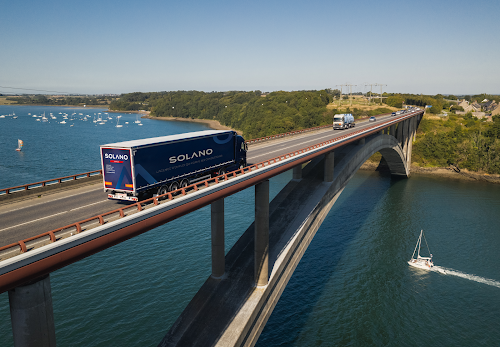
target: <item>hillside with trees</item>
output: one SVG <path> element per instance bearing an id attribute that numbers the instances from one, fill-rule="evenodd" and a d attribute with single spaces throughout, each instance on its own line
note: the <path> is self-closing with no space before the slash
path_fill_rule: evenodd
<path id="1" fill-rule="evenodd" d="M 500 175 L 500 116 L 493 116 L 493 121 L 479 120 L 470 114 L 462 115 L 454 115 L 456 97 L 439 95 L 388 94 L 384 92 L 385 103 L 370 108 L 354 104 L 350 107 L 336 105 L 340 95 L 339 90 L 321 90 L 317 91 L 273 92 L 265 95 L 258 91 L 247 92 L 241 91 L 219 92 L 208 93 L 196 91 L 186 91 L 125 94 L 110 104 L 110 110 L 136 111 L 142 109 L 151 111 L 152 117 L 172 117 L 217 120 L 222 124 L 242 131 L 245 138 L 250 139 L 323 125 L 331 124 L 333 115 L 337 113 L 353 113 L 356 118 L 365 117 L 390 112 L 404 104 L 419 106 L 432 105 L 419 127 L 413 149 L 412 162 L 423 167 L 447 167 L 451 164 L 468 170 Z M 483 95 L 465 96 L 466 100 L 482 100 L 486 98 L 500 101 L 500 96 Z M 440 113 L 444 110 L 448 113 L 447 117 L 431 116 Z"/>
<path id="2" fill-rule="evenodd" d="M 357 118 L 390 112 L 392 110 L 385 108 L 380 108 L 364 111 L 355 107 L 340 110 L 330 104 L 336 95 L 338 98 L 341 93 L 337 90 L 301 91 L 288 92 L 280 91 L 264 94 L 257 90 L 249 92 L 240 91 L 218 92 L 209 93 L 194 91 L 161 92 L 153 93 L 132 93 L 122 95 L 119 100 L 113 101 L 110 105 L 110 110 L 136 111 L 142 109 L 151 111 L 150 117 L 173 117 L 199 119 L 217 120 L 223 125 L 242 131 L 244 137 L 248 139 L 261 137 L 323 125 L 331 124 L 334 114 L 342 112 L 352 113 Z"/>
<path id="3" fill-rule="evenodd" d="M 7 97 L 6 100 L 19 105 L 38 105 L 61 106 L 69 106 L 67 105 L 76 106 L 90 105 L 99 106 L 108 106 L 112 100 L 116 99 L 116 96 L 110 96 L 106 95 L 98 96 L 93 95 L 89 96 L 77 96 L 55 95 L 48 95 L 39 94 L 35 95 L 24 95 Z"/>
<path id="4" fill-rule="evenodd" d="M 463 116 L 451 115 L 443 119 L 430 119 L 430 117 L 424 117 L 419 126 L 412 154 L 412 162 L 424 167 L 447 167 L 451 164 L 463 169 L 491 174 L 500 174 L 500 116 L 493 116 L 493 122 L 487 122 L 473 117 L 470 113 Z"/>

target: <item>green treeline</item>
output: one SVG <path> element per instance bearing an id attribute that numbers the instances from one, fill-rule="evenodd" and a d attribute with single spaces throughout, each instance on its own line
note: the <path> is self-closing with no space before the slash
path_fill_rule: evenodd
<path id="1" fill-rule="evenodd" d="M 112 100 L 116 99 L 116 96 L 58 96 L 36 95 L 21 95 L 23 96 L 9 97 L 8 96 L 7 100 L 14 101 L 18 104 L 23 105 L 50 105 L 59 106 L 72 105 L 76 106 L 85 105 L 108 105 Z"/>
<path id="2" fill-rule="evenodd" d="M 111 110 L 135 111 L 143 109 L 151 111 L 151 116 L 158 117 L 173 117 L 215 120 L 226 126 L 243 131 L 244 138 L 249 139 L 261 137 L 323 125 L 331 124 L 334 113 L 352 113 L 356 118 L 391 112 L 386 108 L 381 108 L 367 112 L 356 108 L 340 111 L 333 108 L 328 109 L 327 105 L 340 95 L 340 91 L 336 90 L 304 91 L 296 91 L 292 92 L 278 91 L 263 95 L 259 90 L 248 92 L 242 91 L 214 92 L 208 93 L 196 91 L 157 92 L 149 93 L 131 93 L 122 95 L 119 100 L 113 101 L 110 105 Z"/>
<path id="3" fill-rule="evenodd" d="M 151 93 L 134 93 L 122 95 L 120 99 L 111 103 L 110 110 L 136 110 L 143 109 L 151 111 L 151 116 L 160 117 L 173 117 L 216 120 L 222 124 L 242 131 L 245 138 L 254 138 L 323 125 L 331 123 L 334 110 L 327 110 L 326 106 L 333 100 L 326 90 L 321 91 L 273 92 L 263 96 L 260 91 L 245 92 L 237 91 L 208 93 L 196 91 L 186 91 Z"/>
<path id="4" fill-rule="evenodd" d="M 222 124 L 242 131 L 245 138 L 250 139 L 323 125 L 330 124 L 335 113 L 353 113 L 356 118 L 391 112 L 387 107 L 368 111 L 356 107 L 339 110 L 326 106 L 339 96 L 336 90 L 322 90 L 317 91 L 273 92 L 264 96 L 260 91 L 245 92 L 237 91 L 208 93 L 195 91 L 185 91 L 123 94 L 118 100 L 111 101 L 110 109 L 131 111 L 144 109 L 151 111 L 151 116 L 217 120 Z M 452 113 L 455 97 L 438 95 L 434 96 L 406 94 L 389 94 L 383 93 L 387 96 L 386 104 L 393 107 L 400 107 L 404 104 L 420 106 L 433 105 L 427 112 L 440 113 L 444 109 L 450 112 L 448 117 L 434 120 L 424 117 L 417 131 L 417 135 L 413 150 L 412 160 L 421 166 L 447 166 L 451 164 L 474 171 L 500 174 L 500 116 L 493 116 L 493 123 L 478 119 L 469 114 L 461 116 Z M 500 96 L 482 95 L 461 97 L 467 100 L 480 100 L 487 99 L 500 101 Z"/>
<path id="5" fill-rule="evenodd" d="M 413 147 L 412 161 L 422 166 L 436 166 L 445 167 L 453 164 L 461 168 L 492 174 L 500 174 L 500 116 L 493 116 L 493 122 L 484 122 L 468 114 L 464 116 L 449 115 L 448 120 L 434 120 L 423 118 L 418 128 L 416 140 Z"/>

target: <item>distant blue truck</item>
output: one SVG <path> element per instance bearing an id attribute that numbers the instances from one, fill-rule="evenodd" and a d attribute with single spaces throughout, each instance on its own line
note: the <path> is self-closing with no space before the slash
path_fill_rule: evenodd
<path id="1" fill-rule="evenodd" d="M 104 191 L 108 193 L 108 199 L 135 201 L 150 197 L 156 194 L 160 195 L 208 178 L 241 168 L 246 166 L 246 160 L 247 146 L 243 138 L 233 131 L 220 131 L 209 130 L 203 131 L 114 143 L 100 146 L 103 175 Z"/>

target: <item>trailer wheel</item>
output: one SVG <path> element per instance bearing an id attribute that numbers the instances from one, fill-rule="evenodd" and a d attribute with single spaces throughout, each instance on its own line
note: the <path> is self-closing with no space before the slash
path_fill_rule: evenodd
<path id="1" fill-rule="evenodd" d="M 166 186 L 162 186 L 158 189 L 157 194 L 158 196 L 163 195 L 167 193 L 168 193 L 168 187 Z M 161 198 L 164 199 L 164 197 Z"/>
<path id="2" fill-rule="evenodd" d="M 224 168 L 220 168 L 218 174 L 220 176 L 225 174 L 226 173 L 226 169 Z"/>
<path id="3" fill-rule="evenodd" d="M 170 191 L 174 191 L 178 189 L 179 189 L 179 184 L 178 182 L 174 182 L 170 185 L 169 190 Z"/>
<path id="4" fill-rule="evenodd" d="M 189 184 L 189 180 L 187 179 L 185 179 L 181 181 L 180 186 L 182 188 L 187 187 Z"/>

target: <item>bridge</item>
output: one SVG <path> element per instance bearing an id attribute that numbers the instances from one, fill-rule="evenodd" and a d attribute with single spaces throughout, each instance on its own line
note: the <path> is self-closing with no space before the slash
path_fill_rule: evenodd
<path id="1" fill-rule="evenodd" d="M 60 205 L 76 200 L 81 205 L 65 207 L 67 211 L 58 215 L 61 227 L 55 229 L 49 216 L 32 216 L 24 225 L 39 225 L 48 221 L 48 231 L 17 240 L 0 248 L 0 293 L 8 290 L 14 339 L 16 346 L 42 345 L 55 346 L 55 333 L 50 290 L 50 273 L 60 268 L 210 204 L 212 219 L 212 273 L 161 342 L 161 346 L 190 345 L 250 346 L 254 345 L 294 270 L 322 222 L 348 182 L 362 164 L 374 153 L 380 151 L 393 175 L 410 177 L 412 141 L 423 112 L 416 110 L 399 116 L 381 115 L 375 123 L 364 122 L 349 130 L 332 132 L 331 127 L 263 141 L 251 141 L 248 156 L 251 166 L 136 204 L 117 206 L 116 202 L 102 200 L 102 191 L 83 188 L 77 199 L 62 197 L 51 204 L 44 203 L 44 214 L 52 213 Z M 237 192 L 255 186 L 255 221 L 242 235 L 226 256 L 224 253 L 224 198 Z M 269 202 L 269 178 L 288 170 L 293 170 L 293 178 L 273 200 Z M 4 240 L 3 231 L 18 229 L 18 217 L 4 218 L 15 214 L 15 210 L 1 216 L 8 222 L 0 227 L 0 239 Z M 33 214 L 41 208 L 28 201 L 22 211 L 23 216 Z M 89 219 L 88 213 L 98 211 Z M 70 195 L 78 194 L 71 190 Z"/>

